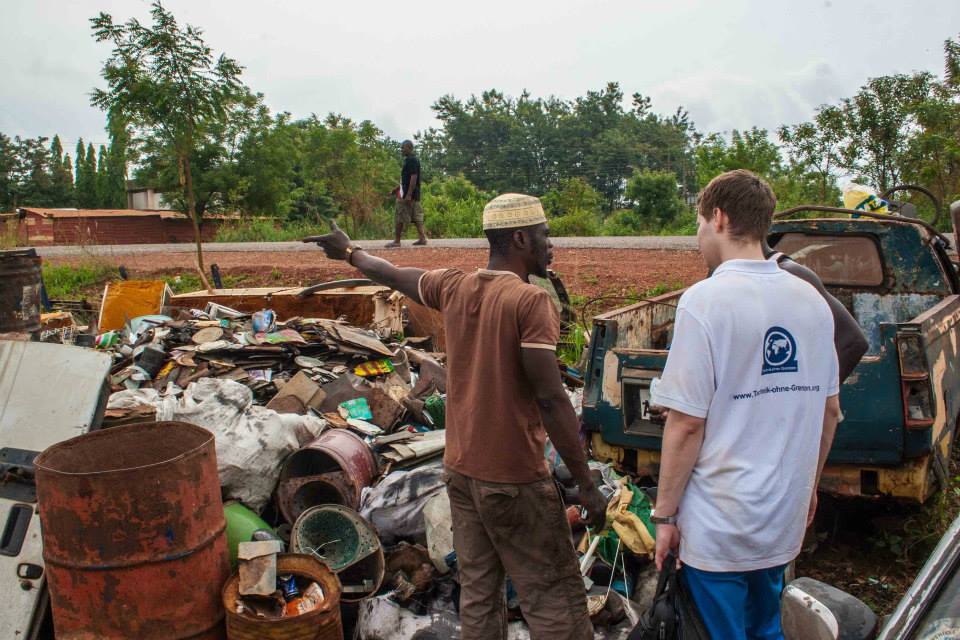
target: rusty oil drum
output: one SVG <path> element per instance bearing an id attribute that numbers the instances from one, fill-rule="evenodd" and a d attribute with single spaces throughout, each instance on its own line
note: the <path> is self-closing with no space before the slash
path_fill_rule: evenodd
<path id="1" fill-rule="evenodd" d="M 312 580 L 320 586 L 324 594 L 324 601 L 316 610 L 297 616 L 270 620 L 253 618 L 236 612 L 236 604 L 239 597 L 239 576 L 235 573 L 224 586 L 222 593 L 223 602 L 226 613 L 228 640 L 344 640 L 340 612 L 341 587 L 339 580 L 325 564 L 312 555 L 300 554 L 280 554 L 277 559 L 277 575 L 291 574 Z"/>
<path id="2" fill-rule="evenodd" d="M 122 426 L 83 435 L 52 446 L 36 458 L 36 479 L 46 568 L 57 640 L 224 638 L 223 610 L 220 592 L 230 573 L 224 517 L 212 434 L 197 426 L 178 422 L 158 422 Z"/>
<path id="3" fill-rule="evenodd" d="M 327 429 L 319 437 L 288 456 L 282 467 L 277 490 L 279 507 L 285 519 L 292 525 L 303 511 L 317 504 L 336 503 L 358 510 L 363 489 L 371 485 L 378 473 L 377 462 L 369 446 L 358 436 L 344 429 Z"/>
<path id="4" fill-rule="evenodd" d="M 34 333 L 40 331 L 41 287 L 41 259 L 32 248 L 19 250 L 0 251 L 0 333 Z"/>

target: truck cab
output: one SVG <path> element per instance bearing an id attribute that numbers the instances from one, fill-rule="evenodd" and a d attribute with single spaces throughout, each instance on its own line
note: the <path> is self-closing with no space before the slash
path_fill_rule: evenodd
<path id="1" fill-rule="evenodd" d="M 832 494 L 852 496 L 886 496 L 922 502 L 937 488 L 937 479 L 946 479 L 946 469 L 960 411 L 960 295 L 957 271 L 947 252 L 949 241 L 924 222 L 894 216 L 780 219 L 771 227 L 769 245 L 816 272 L 828 290 L 852 313 L 870 343 L 867 353 L 843 385 L 840 396 L 844 418 L 838 428 L 820 488 Z M 661 374 L 672 340 L 676 305 L 683 291 L 676 291 L 594 317 L 585 380 L 583 420 L 590 433 L 595 458 L 613 462 L 640 475 L 657 476 L 663 426 L 649 419 L 650 381 Z"/>

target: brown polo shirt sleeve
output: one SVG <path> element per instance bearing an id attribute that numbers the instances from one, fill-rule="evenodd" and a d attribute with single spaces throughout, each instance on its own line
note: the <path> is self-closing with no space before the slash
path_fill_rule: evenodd
<path id="1" fill-rule="evenodd" d="M 519 333 L 522 348 L 537 348 L 555 350 L 559 340 L 560 330 L 560 320 L 558 311 L 548 293 L 542 289 L 531 287 L 534 293 L 524 296 L 518 309 Z"/>
<path id="2" fill-rule="evenodd" d="M 418 292 L 423 305 L 442 312 L 453 287 L 464 277 L 463 272 L 457 269 L 439 269 L 425 272 L 421 277 L 418 283 Z"/>

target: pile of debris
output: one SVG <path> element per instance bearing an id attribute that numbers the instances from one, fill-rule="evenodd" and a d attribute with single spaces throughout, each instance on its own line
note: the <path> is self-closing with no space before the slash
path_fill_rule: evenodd
<path id="1" fill-rule="evenodd" d="M 175 305 L 166 286 L 131 285 L 136 292 L 149 292 L 146 306 L 130 306 L 131 298 L 106 290 L 100 326 L 112 327 L 89 340 L 96 350 L 112 359 L 108 377 L 110 392 L 101 429 L 152 422 L 189 423 L 213 433 L 231 564 L 238 570 L 223 589 L 228 627 L 304 619 L 343 605 L 357 638 L 375 640 L 429 629 L 443 637 L 459 635 L 457 557 L 453 548 L 450 506 L 441 477 L 445 435 L 446 368 L 441 336 L 404 337 L 395 321 L 378 318 L 359 324 L 342 317 L 285 317 L 270 307 L 235 309 L 224 299 L 186 293 Z M 549 443 L 545 455 L 568 508 L 568 518 L 580 544 L 582 573 L 594 620 L 608 630 L 601 637 L 624 637 L 637 620 L 637 604 L 649 595 L 641 587 L 652 578 L 649 498 L 606 465 L 591 463 L 598 484 L 610 499 L 609 529 L 599 536 L 585 532 L 573 480 Z M 508 584 L 512 637 L 528 637 L 515 594 Z M 577 375 L 565 375 L 572 401 L 579 413 L 581 398 Z M 331 584 L 321 571 L 303 565 L 304 558 L 319 560 L 335 577 Z M 408 311 L 392 296 L 391 312 Z M 131 308 L 149 312 L 130 318 Z"/>

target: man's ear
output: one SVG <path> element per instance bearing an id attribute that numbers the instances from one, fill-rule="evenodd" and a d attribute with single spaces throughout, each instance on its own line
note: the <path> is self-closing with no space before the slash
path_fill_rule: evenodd
<path id="1" fill-rule="evenodd" d="M 525 230 L 521 229 L 518 229 L 512 233 L 512 242 L 517 248 L 522 249 L 526 247 L 529 242 L 529 238 Z"/>
<path id="2" fill-rule="evenodd" d="M 723 210 L 716 206 L 713 211 L 713 217 L 711 221 L 714 227 L 714 231 L 718 234 L 723 234 L 729 227 L 729 217 Z"/>

